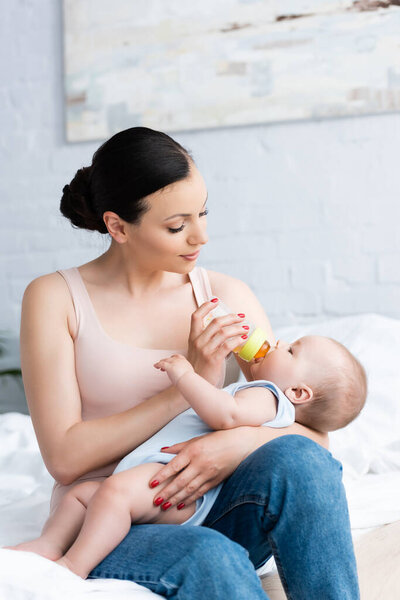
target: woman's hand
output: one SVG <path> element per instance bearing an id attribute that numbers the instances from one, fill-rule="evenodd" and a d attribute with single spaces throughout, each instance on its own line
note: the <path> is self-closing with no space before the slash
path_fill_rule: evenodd
<path id="1" fill-rule="evenodd" d="M 226 357 L 230 354 L 230 352 L 240 344 L 244 342 L 246 331 L 240 323 L 244 319 L 245 315 L 231 314 L 215 318 L 204 328 L 203 320 L 210 311 L 218 306 L 218 304 L 210 301 L 202 304 L 197 310 L 192 313 L 188 347 L 188 360 L 192 365 L 196 373 L 200 375 L 212 384 L 217 385 L 220 377 L 222 366 Z"/>
<path id="2" fill-rule="evenodd" d="M 157 487 L 152 482 L 157 480 L 159 484 L 175 474 L 175 478 L 161 491 L 164 505 L 167 501 L 173 506 L 182 502 L 186 505 L 190 504 L 231 475 L 237 467 L 254 449 L 254 438 L 252 434 L 255 428 L 243 426 L 233 429 L 213 432 L 163 449 L 167 453 L 178 454 L 170 462 L 160 469 L 149 483 L 150 487 Z M 161 495 L 155 494 L 154 501 Z"/>

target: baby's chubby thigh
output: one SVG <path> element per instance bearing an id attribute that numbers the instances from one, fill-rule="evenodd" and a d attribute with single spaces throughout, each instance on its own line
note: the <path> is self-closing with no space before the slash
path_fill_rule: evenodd
<path id="1" fill-rule="evenodd" d="M 172 476 L 157 486 L 157 491 L 149 487 L 149 482 L 164 464 L 156 462 L 150 462 L 141 464 L 126 470 L 115 473 L 108 478 L 102 485 L 103 491 L 107 488 L 107 493 L 122 498 L 127 502 L 130 512 L 132 522 L 137 523 L 178 524 L 182 523 L 195 513 L 196 505 L 196 501 L 178 511 L 176 506 L 170 508 L 165 511 L 154 504 L 155 494 L 162 497 L 161 491 L 170 483 L 174 476 Z"/>

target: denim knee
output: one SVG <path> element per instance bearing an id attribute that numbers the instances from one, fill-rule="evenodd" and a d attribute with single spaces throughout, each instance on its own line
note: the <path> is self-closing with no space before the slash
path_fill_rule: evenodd
<path id="1" fill-rule="evenodd" d="M 259 448 L 267 455 L 268 462 L 272 460 L 274 465 L 294 476 L 299 474 L 303 477 L 312 476 L 317 470 L 319 477 L 323 475 L 320 471 L 328 472 L 331 477 L 334 473 L 341 477 L 342 467 L 341 463 L 335 459 L 329 451 L 307 437 L 299 435 L 287 435 L 275 439 Z"/>
<path id="2" fill-rule="evenodd" d="M 262 446 L 250 456 L 252 475 L 259 480 L 258 488 L 267 486 L 273 497 L 276 493 L 287 494 L 293 499 L 310 505 L 311 509 L 315 511 L 319 504 L 325 505 L 338 500 L 338 496 L 343 496 L 342 475 L 342 464 L 333 457 L 330 452 L 315 442 L 304 436 L 298 435 L 286 435 L 275 439 Z"/>

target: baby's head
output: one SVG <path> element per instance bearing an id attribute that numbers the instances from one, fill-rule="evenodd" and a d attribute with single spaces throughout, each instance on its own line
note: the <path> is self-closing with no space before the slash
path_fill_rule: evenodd
<path id="1" fill-rule="evenodd" d="M 367 381 L 364 369 L 357 359 L 340 343 L 330 338 L 319 336 L 305 336 L 290 344 L 280 341 L 276 345 L 264 358 L 254 360 L 250 368 L 253 379 L 264 379 L 274 382 L 295 405 L 296 421 L 311 428 L 324 432 L 336 430 L 348 424 L 358 415 L 365 403 L 367 392 Z"/>

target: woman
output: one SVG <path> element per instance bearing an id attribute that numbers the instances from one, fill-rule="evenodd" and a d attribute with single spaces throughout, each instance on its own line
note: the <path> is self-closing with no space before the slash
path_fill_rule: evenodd
<path id="1" fill-rule="evenodd" d="M 232 277 L 195 267 L 198 253 L 206 242 L 206 186 L 189 153 L 169 136 L 146 128 L 133 128 L 116 134 L 95 152 L 91 166 L 79 170 L 63 191 L 60 210 L 75 226 L 111 234 L 111 245 L 103 255 L 79 267 L 39 277 L 29 284 L 23 297 L 21 327 L 21 356 L 23 376 L 30 412 L 45 464 L 56 481 L 51 500 L 51 511 L 75 481 L 106 479 L 120 459 L 188 407 L 165 373 L 154 370 L 153 363 L 175 351 L 185 355 L 198 373 L 220 388 L 224 381 L 225 359 L 243 335 L 242 314 L 268 331 L 273 342 L 270 325 L 264 311 L 247 285 Z M 359 598 L 356 569 L 340 467 L 327 450 L 327 437 L 295 423 L 291 428 L 244 427 L 216 432 L 168 448 L 177 457 L 159 470 L 149 483 L 150 490 L 167 481 L 161 496 L 154 491 L 154 501 L 163 511 L 190 503 L 224 480 L 223 487 L 203 526 L 157 525 L 136 525 L 118 547 L 92 571 L 91 576 L 130 579 L 167 598 L 267 598 L 254 571 L 273 554 L 286 592 L 291 599 L 355 599 Z M 214 320 L 203 330 L 203 317 L 212 309 L 212 295 L 220 298 L 236 312 Z M 250 378 L 248 364 L 238 359 L 246 378 Z"/>

